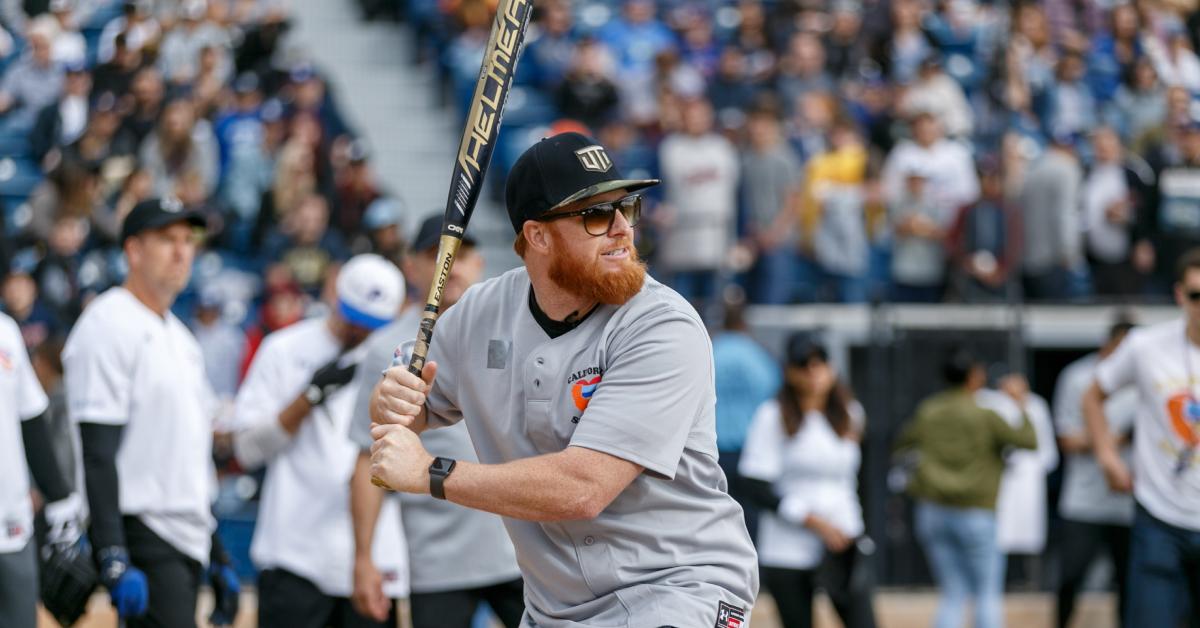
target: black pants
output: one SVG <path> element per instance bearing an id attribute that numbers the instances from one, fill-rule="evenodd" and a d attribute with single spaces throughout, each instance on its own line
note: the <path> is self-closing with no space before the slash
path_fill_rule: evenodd
<path id="1" fill-rule="evenodd" d="M 146 574 L 149 596 L 147 613 L 141 617 L 131 617 L 125 621 L 128 628 L 195 628 L 196 606 L 202 571 L 201 564 L 178 550 L 156 534 L 135 517 L 125 515 L 123 522 L 126 544 L 132 564 Z"/>
<path id="2" fill-rule="evenodd" d="M 832 566 L 834 571 L 844 571 L 836 566 L 837 561 L 849 561 L 854 553 L 853 548 L 837 555 L 827 555 L 826 564 L 822 570 L 799 570 L 764 566 L 761 570 L 763 583 L 776 602 L 783 628 L 810 628 L 814 625 L 813 616 L 813 602 L 816 590 L 820 586 L 825 591 L 846 628 L 875 628 L 875 622 L 872 603 L 872 591 L 868 588 L 847 590 L 832 586 L 822 576 L 822 572 Z"/>
<path id="3" fill-rule="evenodd" d="M 1057 627 L 1064 628 L 1068 625 L 1075 606 L 1077 595 L 1095 558 L 1102 552 L 1108 552 L 1114 566 L 1119 617 L 1124 617 L 1126 580 L 1129 558 L 1130 528 L 1126 526 L 1095 524 L 1067 520 L 1063 520 L 1061 544 L 1061 578 L 1057 593 Z"/>
<path id="4" fill-rule="evenodd" d="M 413 628 L 470 628 L 479 603 L 486 602 L 507 628 L 518 628 L 524 613 L 523 579 L 517 579 L 485 587 L 434 593 L 412 593 L 410 600 Z"/>
<path id="5" fill-rule="evenodd" d="M 361 615 L 355 611 L 349 598 L 329 596 L 323 593 L 311 582 L 283 569 L 269 569 L 260 572 L 258 580 L 258 627 L 263 628 L 386 628 L 396 626 L 396 608 L 393 601 L 388 621 L 379 622 Z"/>

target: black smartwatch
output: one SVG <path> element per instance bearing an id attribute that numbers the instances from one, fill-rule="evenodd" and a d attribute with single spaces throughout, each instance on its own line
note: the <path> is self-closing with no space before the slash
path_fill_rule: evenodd
<path id="1" fill-rule="evenodd" d="M 433 497 L 444 500 L 446 499 L 444 491 L 444 482 L 456 466 L 456 460 L 450 458 L 436 457 L 428 469 L 430 480 L 430 492 Z"/>

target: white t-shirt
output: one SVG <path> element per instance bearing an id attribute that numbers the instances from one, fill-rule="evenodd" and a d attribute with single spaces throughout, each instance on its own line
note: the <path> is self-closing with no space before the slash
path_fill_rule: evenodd
<path id="1" fill-rule="evenodd" d="M 19 328 L 10 317 L 0 312 L 0 411 L 0 553 L 11 553 L 24 549 L 33 531 L 33 514 L 27 464 L 20 423 L 41 415 L 48 407 L 48 400 L 33 372 Z"/>
<path id="2" fill-rule="evenodd" d="M 1059 513 L 1064 519 L 1099 524 L 1130 525 L 1134 515 L 1133 500 L 1130 495 L 1115 492 L 1110 489 L 1093 453 L 1089 451 L 1066 455 L 1062 489 L 1059 501 Z M 1059 376 L 1054 398 L 1055 426 L 1060 436 L 1086 434 L 1086 427 L 1082 413 L 1082 397 L 1092 384 L 1100 359 L 1098 354 L 1093 353 L 1067 366 Z M 1132 429 L 1138 406 L 1138 395 L 1133 387 L 1125 387 L 1109 397 L 1105 404 L 1105 412 L 1111 431 L 1117 435 L 1128 433 Z M 1128 465 L 1132 462 L 1131 447 L 1125 447 L 1119 452 Z"/>
<path id="3" fill-rule="evenodd" d="M 284 439 L 282 447 L 268 458 L 258 517 L 250 551 L 252 560 L 259 569 L 281 568 L 309 580 L 326 595 L 348 597 L 353 591 L 353 531 L 350 513 L 350 481 L 360 449 L 348 436 L 356 393 L 355 385 L 346 385 L 332 394 L 304 419 L 295 435 Z M 267 336 L 254 358 L 235 402 L 235 438 L 242 438 L 249 427 L 278 424 L 278 414 L 306 389 L 314 372 L 341 354 L 341 347 L 329 331 L 326 318 L 304 320 Z M 385 578 L 384 591 L 391 598 L 408 596 L 407 552 L 397 499 L 386 499 L 378 520 L 373 548 L 374 562 Z M 344 356 L 348 363 L 362 359 L 364 345 Z"/>
<path id="4" fill-rule="evenodd" d="M 1002 553 L 1038 554 L 1044 551 L 1047 537 L 1048 517 L 1046 505 L 1046 477 L 1059 464 L 1050 409 L 1045 399 L 1030 392 L 1024 413 L 1036 431 L 1037 449 L 1014 449 L 1007 454 L 996 503 L 997 523 L 997 540 Z M 994 411 L 1016 429 L 1023 424 L 1021 408 L 1007 395 L 997 390 L 983 389 L 976 394 L 976 401 L 982 407 Z"/>
<path id="5" fill-rule="evenodd" d="M 1196 450 L 1200 439 L 1200 362 L 1200 349 L 1186 340 L 1184 321 L 1178 320 L 1133 330 L 1115 352 L 1097 367 L 1096 380 L 1101 388 L 1110 395 L 1126 386 L 1136 384 L 1139 395 L 1139 408 L 1134 426 L 1133 479 L 1135 500 L 1156 518 L 1168 524 L 1200 532 L 1200 453 Z"/>
<path id="6" fill-rule="evenodd" d="M 757 541 L 760 563 L 766 566 L 808 570 L 818 566 L 824 555 L 824 545 L 819 536 L 801 523 L 808 514 L 814 514 L 826 520 L 850 537 L 860 536 L 865 530 L 857 490 L 857 476 L 861 460 L 860 443 L 839 437 L 823 414 L 811 411 L 805 416 L 796 434 L 790 437 L 786 434 L 778 401 L 773 399 L 760 405 L 752 421 L 739 463 L 739 473 L 746 477 L 770 482 L 782 501 L 779 514 L 767 512 L 761 518 Z M 863 415 L 861 406 L 854 402 L 850 414 L 860 420 Z"/>
<path id="7" fill-rule="evenodd" d="M 105 292 L 86 308 L 67 339 L 62 356 L 69 414 L 74 422 L 125 426 L 116 459 L 121 514 L 137 516 L 146 526 L 178 550 L 204 564 L 208 562 L 212 531 L 216 528 L 210 507 L 216 495 L 215 472 L 211 461 L 212 423 L 217 407 L 205 374 L 201 351 L 189 329 L 171 313 L 161 318 L 121 286 Z"/>
<path id="8" fill-rule="evenodd" d="M 733 243 L 737 205 L 737 190 L 740 168 L 737 152 L 728 140 L 717 134 L 694 137 L 678 134 L 664 140 L 659 150 L 664 190 L 664 200 L 675 214 L 669 228 L 662 231 L 658 252 L 660 265 L 671 271 L 702 270 L 716 269 L 723 263 L 727 249 Z"/>

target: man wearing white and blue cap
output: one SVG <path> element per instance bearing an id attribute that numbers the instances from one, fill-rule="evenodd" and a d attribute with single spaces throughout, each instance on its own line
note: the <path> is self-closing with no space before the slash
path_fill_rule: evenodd
<path id="1" fill-rule="evenodd" d="M 363 341 L 373 331 L 394 320 L 404 302 L 404 277 L 395 265 L 376 255 L 368 254 L 352 257 L 340 270 L 336 283 L 337 304 L 329 316 L 300 322 L 267 336 L 256 354 L 234 404 L 234 450 L 239 463 L 247 469 L 267 467 L 258 521 L 249 553 L 259 571 L 259 627 L 322 628 L 327 625 L 350 627 L 386 625 L 357 613 L 350 604 L 354 551 L 351 523 L 349 485 L 359 449 L 347 436 L 355 399 L 354 373 L 366 350 Z M 407 553 L 396 501 L 384 503 L 372 552 L 383 579 L 384 594 L 391 600 L 408 595 Z"/>

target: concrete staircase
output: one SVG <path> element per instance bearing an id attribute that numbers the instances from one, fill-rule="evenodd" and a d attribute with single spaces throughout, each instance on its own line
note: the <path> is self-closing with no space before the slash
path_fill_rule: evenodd
<path id="1" fill-rule="evenodd" d="M 385 22 L 363 22 L 353 0 L 292 0 L 292 10 L 296 21 L 288 43 L 319 66 L 334 86 L 338 101 L 349 123 L 366 137 L 373 151 L 375 169 L 382 186 L 403 199 L 408 208 L 407 234 L 424 216 L 444 210 L 452 167 L 462 132 L 461 123 L 453 111 L 440 105 L 434 71 L 430 65 L 414 65 L 412 37 L 406 26 Z M 511 251 L 512 232 L 503 208 L 487 197 L 486 189 L 469 225 L 469 233 L 479 241 L 486 261 L 488 277 L 518 265 L 519 261 Z"/>

